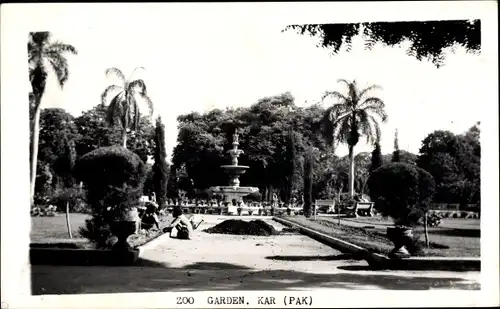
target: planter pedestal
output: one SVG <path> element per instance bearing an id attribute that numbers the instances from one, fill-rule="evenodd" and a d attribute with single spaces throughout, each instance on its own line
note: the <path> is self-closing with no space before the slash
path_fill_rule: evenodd
<path id="1" fill-rule="evenodd" d="M 394 243 L 395 247 L 389 254 L 388 257 L 398 259 L 411 257 L 406 246 L 411 243 L 413 236 L 413 232 L 411 228 L 392 227 L 387 227 L 387 237 Z"/>
<path id="2" fill-rule="evenodd" d="M 111 230 L 112 234 L 116 236 L 119 239 L 113 247 L 113 250 L 120 251 L 128 251 L 133 250 L 127 240 L 130 235 L 134 234 L 136 227 L 136 221 L 116 221 L 111 224 Z"/>

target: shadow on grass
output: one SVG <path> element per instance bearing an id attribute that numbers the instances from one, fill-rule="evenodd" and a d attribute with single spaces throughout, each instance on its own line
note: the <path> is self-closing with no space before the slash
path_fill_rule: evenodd
<path id="1" fill-rule="evenodd" d="M 374 288 L 390 290 L 426 290 L 438 288 L 473 290 L 480 289 L 479 284 L 458 278 L 448 278 L 441 276 L 414 276 L 408 275 L 402 276 L 385 272 L 374 272 L 367 274 L 352 272 L 336 272 L 333 266 L 331 273 L 321 274 L 297 271 L 270 269 L 266 270 L 250 269 L 242 265 L 223 263 L 196 263 L 179 268 L 175 268 L 147 260 L 142 260 L 133 267 L 107 267 L 89 266 L 85 267 L 49 266 L 32 266 L 31 270 L 32 278 L 32 295 L 58 294 L 104 293 L 194 291 L 210 290 L 215 291 L 246 290 L 293 290 L 299 288 L 313 289 L 317 288 L 358 289 Z M 342 270 L 368 270 L 368 268 L 349 268 L 345 265 Z"/>
<path id="2" fill-rule="evenodd" d="M 479 238 L 480 236 L 480 232 L 482 232 L 478 229 L 457 229 L 441 228 L 437 228 L 429 231 L 429 234 L 432 235 L 452 236 L 455 237 L 474 237 Z"/>
<path id="3" fill-rule="evenodd" d="M 360 260 L 349 254 L 341 254 L 339 255 L 317 256 L 269 256 L 265 258 L 268 259 L 272 260 L 291 261 L 313 261 L 318 260 L 324 261 L 345 260 L 355 259 Z"/>

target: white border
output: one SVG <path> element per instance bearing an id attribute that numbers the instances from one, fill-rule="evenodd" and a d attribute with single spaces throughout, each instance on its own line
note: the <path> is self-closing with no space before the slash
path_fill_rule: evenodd
<path id="1" fill-rule="evenodd" d="M 498 227 L 499 208 L 498 189 L 498 39 L 497 3 L 493 1 L 444 1 L 432 2 L 296 3 L 272 3 L 106 4 L 9 4 L 1 6 L 1 77 L 2 190 L 1 239 L 2 277 L 1 284 L 2 302 L 7 302 L 10 308 L 80 308 L 95 307 L 99 308 L 176 307 L 173 293 L 152 293 L 46 296 L 30 296 L 30 277 L 28 259 L 29 228 L 30 224 L 28 199 L 29 193 L 28 123 L 26 45 L 28 31 L 56 29 L 60 27 L 86 27 L 80 24 L 74 25 L 68 17 L 75 13 L 91 16 L 121 13 L 131 9 L 138 15 L 158 10 L 173 11 L 178 18 L 172 22 L 186 22 L 186 11 L 194 17 L 210 14 L 214 19 L 230 22 L 251 22 L 282 24 L 414 20 L 445 19 L 471 19 L 480 18 L 482 22 L 482 54 L 489 68 L 480 79 L 489 84 L 488 93 L 478 94 L 478 102 L 456 108 L 477 108 L 485 103 L 484 116 L 481 120 L 482 162 L 482 201 L 483 205 L 481 251 L 483 265 L 481 291 L 474 292 L 464 291 L 342 291 L 338 290 L 302 292 L 207 292 L 185 293 L 204 299 L 209 295 L 244 295 L 249 298 L 259 296 L 274 296 L 280 299 L 287 295 L 314 295 L 313 307 L 334 307 L 457 306 L 481 306 L 498 305 L 499 300 Z M 217 307 L 201 300 L 192 307 Z M 279 302 L 275 307 L 282 307 L 283 303 Z M 252 302 L 250 307 L 260 307 Z"/>

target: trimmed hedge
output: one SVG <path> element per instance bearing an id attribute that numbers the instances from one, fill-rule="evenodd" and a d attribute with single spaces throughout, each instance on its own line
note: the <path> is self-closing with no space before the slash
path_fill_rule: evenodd
<path id="1" fill-rule="evenodd" d="M 146 166 L 139 156 L 133 152 L 120 146 L 112 146 L 99 148 L 82 156 L 76 161 L 74 169 L 74 177 L 78 180 L 83 181 L 86 185 L 95 186 L 111 185 L 112 186 L 121 186 L 125 184 L 135 187 L 143 184 L 146 173 Z"/>

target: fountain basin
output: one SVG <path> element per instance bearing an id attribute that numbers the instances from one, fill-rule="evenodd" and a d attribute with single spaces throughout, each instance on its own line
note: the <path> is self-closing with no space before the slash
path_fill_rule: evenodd
<path id="1" fill-rule="evenodd" d="M 236 200 L 236 202 L 241 202 L 240 206 L 244 206 L 242 198 L 252 193 L 259 192 L 259 189 L 256 187 L 249 187 L 227 186 L 219 186 L 215 187 L 211 187 L 210 190 L 216 194 L 220 194 L 224 196 L 224 202 L 227 202 L 228 204 L 227 208 L 228 214 L 235 215 L 237 214 L 238 206 L 233 205 L 233 200 Z"/>
<path id="2" fill-rule="evenodd" d="M 216 186 L 218 187 L 213 187 L 209 189 L 214 193 L 219 193 L 226 194 L 226 193 L 235 195 L 239 195 L 242 197 L 259 191 L 260 190 L 256 187 L 249 187 L 229 186 Z"/>
<path id="3" fill-rule="evenodd" d="M 225 170 L 226 173 L 234 175 L 239 175 L 244 174 L 249 167 L 250 166 L 232 165 L 222 165 L 221 168 Z"/>

